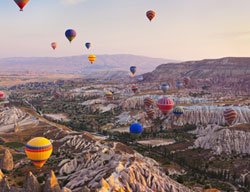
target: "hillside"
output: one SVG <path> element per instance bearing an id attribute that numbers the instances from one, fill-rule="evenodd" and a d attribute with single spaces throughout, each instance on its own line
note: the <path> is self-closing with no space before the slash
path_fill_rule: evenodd
<path id="1" fill-rule="evenodd" d="M 51 57 L 43 57 L 21 58 L 20 57 L 14 58 L 8 58 L 0 59 L 0 68 L 7 72 L 16 73 L 51 73 L 63 73 L 67 74 L 76 73 L 90 73 L 100 71 L 128 71 L 130 66 L 135 65 L 138 67 L 138 72 L 141 73 L 149 72 L 156 68 L 158 65 L 163 63 L 174 62 L 173 60 L 146 57 L 142 56 L 131 55 L 121 54 L 116 55 L 96 55 L 97 59 L 92 66 L 88 60 L 88 55 L 75 56 L 69 57 L 57 57 L 59 58 Z"/>

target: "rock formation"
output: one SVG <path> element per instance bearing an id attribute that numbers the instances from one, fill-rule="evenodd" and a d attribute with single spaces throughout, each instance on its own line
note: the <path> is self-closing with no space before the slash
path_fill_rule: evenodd
<path id="1" fill-rule="evenodd" d="M 60 192 L 61 190 L 56 178 L 56 177 L 53 171 L 51 171 L 51 172 L 48 179 L 47 180 L 45 184 L 44 191 L 45 192 Z"/>
<path id="2" fill-rule="evenodd" d="M 39 183 L 38 182 L 36 177 L 35 177 L 30 171 L 26 177 L 26 180 L 24 186 L 25 192 L 41 192 L 41 188 Z"/>
<path id="3" fill-rule="evenodd" d="M 12 155 L 8 149 L 6 149 L 0 163 L 0 169 L 7 170 L 5 171 L 10 171 L 14 168 L 14 164 Z"/>
<path id="4" fill-rule="evenodd" d="M 5 175 L 4 177 L 4 175 L 0 169 L 0 192 L 9 192 L 10 190 L 10 186 L 8 181 L 6 177 Z"/>

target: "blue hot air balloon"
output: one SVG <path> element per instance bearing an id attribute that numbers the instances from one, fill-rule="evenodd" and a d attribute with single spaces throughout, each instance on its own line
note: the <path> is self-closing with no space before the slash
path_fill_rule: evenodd
<path id="1" fill-rule="evenodd" d="M 161 88 L 164 93 L 166 93 L 169 88 L 170 87 L 166 84 L 162 84 Z"/>
<path id="2" fill-rule="evenodd" d="M 130 126 L 130 132 L 133 136 L 134 138 L 138 138 L 141 134 L 143 132 L 143 128 L 141 124 L 137 123 L 133 124 Z"/>
<path id="3" fill-rule="evenodd" d="M 139 76 L 138 77 L 138 81 L 143 81 L 143 76 L 141 75 Z"/>
<path id="4" fill-rule="evenodd" d="M 178 81 L 176 84 L 176 87 L 179 89 L 182 85 L 182 83 Z"/>
<path id="5" fill-rule="evenodd" d="M 70 43 L 76 36 L 76 31 L 72 29 L 68 29 L 67 31 L 66 29 L 65 35 L 69 41 Z"/>
<path id="6" fill-rule="evenodd" d="M 134 75 L 136 71 L 136 66 L 131 66 L 130 69 L 131 73 Z"/>
<path id="7" fill-rule="evenodd" d="M 89 42 L 88 41 L 85 45 L 88 50 L 91 46 L 91 43 Z"/>

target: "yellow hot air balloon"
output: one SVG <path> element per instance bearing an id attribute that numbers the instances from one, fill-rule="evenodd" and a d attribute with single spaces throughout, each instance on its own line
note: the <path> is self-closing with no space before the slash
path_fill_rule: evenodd
<path id="1" fill-rule="evenodd" d="M 110 91 L 106 92 L 106 98 L 109 100 L 111 100 L 113 96 L 112 92 L 108 92 Z"/>
<path id="2" fill-rule="evenodd" d="M 47 139 L 43 137 L 35 137 L 28 142 L 25 147 L 25 151 L 28 158 L 32 161 L 35 166 L 41 168 L 46 162 L 51 155 L 53 148 L 53 147 L 50 141 Z"/>
<path id="3" fill-rule="evenodd" d="M 93 63 L 96 59 L 96 56 L 92 54 L 91 56 L 90 54 L 88 58 L 92 65 Z"/>

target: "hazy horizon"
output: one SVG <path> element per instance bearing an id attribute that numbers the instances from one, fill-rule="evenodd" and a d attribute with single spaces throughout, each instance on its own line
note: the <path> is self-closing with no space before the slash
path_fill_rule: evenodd
<path id="1" fill-rule="evenodd" d="M 122 54 L 130 54 L 158 58 L 177 60 L 181 61 L 228 57 L 249 57 L 250 41 L 250 26 L 246 25 L 250 17 L 250 13 L 248 9 L 250 2 L 246 0 L 243 0 L 239 3 L 233 0 L 223 0 L 219 1 L 215 0 L 206 1 L 192 0 L 187 1 L 183 0 L 176 1 L 170 0 L 157 0 L 153 1 L 145 0 L 135 0 L 131 2 L 119 0 L 56 0 L 52 2 L 49 0 L 44 0 L 43 2 L 31 0 L 24 9 L 24 11 L 20 12 L 14 1 L 5 1 L 0 3 L 2 8 L 0 16 L 5 19 L 0 20 L 0 24 L 4 30 L 0 30 L 0 35 L 3 37 L 0 46 L 0 58 L 17 57 L 56 57 L 75 56 L 89 54 L 105 55 Z M 76 29 L 77 36 L 71 45 L 64 36 L 65 30 L 69 28 Z M 150 23 L 146 17 L 145 12 L 152 9 L 156 11 L 156 18 Z M 54 41 L 58 42 L 58 48 L 54 52 L 49 45 Z M 92 48 L 88 51 L 83 44 L 88 41 L 92 42 Z"/>

